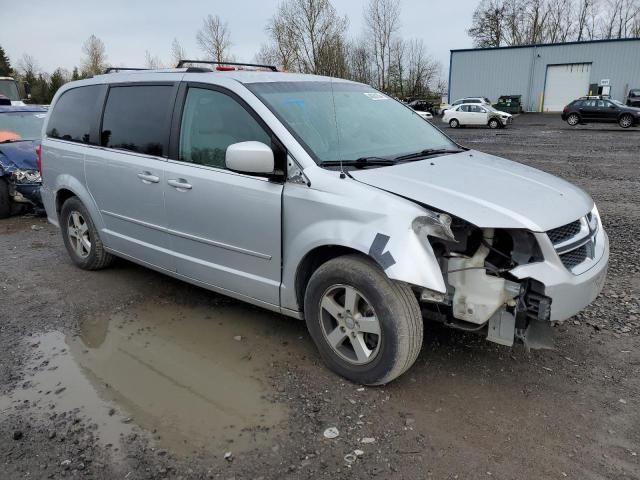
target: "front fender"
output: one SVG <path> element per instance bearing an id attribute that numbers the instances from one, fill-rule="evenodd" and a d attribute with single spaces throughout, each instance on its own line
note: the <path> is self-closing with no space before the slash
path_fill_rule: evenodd
<path id="1" fill-rule="evenodd" d="M 381 190 L 360 183 L 349 178 L 339 179 L 338 172 L 318 172 L 318 178 L 311 179 L 312 187 L 288 183 L 285 187 L 283 205 L 283 245 L 284 249 L 283 280 L 281 294 L 282 307 L 294 310 L 301 310 L 296 297 L 295 284 L 298 267 L 306 256 L 315 249 L 324 246 L 340 246 L 355 250 L 367 255 L 377 262 L 389 278 L 441 292 L 446 292 L 446 285 L 436 258 L 428 242 L 421 241 L 412 227 L 412 221 L 425 213 L 424 209 L 413 202 Z"/>

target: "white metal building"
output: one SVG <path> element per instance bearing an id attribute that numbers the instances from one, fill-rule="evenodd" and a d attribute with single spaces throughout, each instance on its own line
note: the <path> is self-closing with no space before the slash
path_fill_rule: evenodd
<path id="1" fill-rule="evenodd" d="M 625 101 L 629 89 L 640 88 L 640 38 L 636 39 L 604 40 L 509 47 L 451 50 L 449 77 L 449 102 L 468 96 L 483 96 L 495 101 L 502 95 L 522 95 L 522 106 L 528 112 L 560 112 L 567 103 L 583 95 L 610 94 L 613 99 Z"/>

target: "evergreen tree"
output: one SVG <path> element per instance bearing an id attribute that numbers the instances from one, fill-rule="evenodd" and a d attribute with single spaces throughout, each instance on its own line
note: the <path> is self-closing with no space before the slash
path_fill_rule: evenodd
<path id="1" fill-rule="evenodd" d="M 81 75 L 79 73 L 77 66 L 74 66 L 72 74 L 71 80 L 74 81 L 82 79 Z"/>
<path id="2" fill-rule="evenodd" d="M 0 76 L 13 76 L 13 70 L 11 66 L 10 61 L 3 48 L 0 45 Z"/>
<path id="3" fill-rule="evenodd" d="M 48 87 L 48 95 L 45 103 L 50 103 L 58 89 L 67 82 L 67 78 L 61 68 L 59 68 L 54 71 L 49 80 Z"/>

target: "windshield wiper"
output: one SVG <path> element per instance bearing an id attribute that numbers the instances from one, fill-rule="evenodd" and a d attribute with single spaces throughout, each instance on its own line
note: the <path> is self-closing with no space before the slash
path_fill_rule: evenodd
<path id="1" fill-rule="evenodd" d="M 334 160 L 324 161 L 319 164 L 322 166 L 341 166 L 339 165 L 348 166 L 372 166 L 393 165 L 397 162 L 393 159 L 391 159 L 380 157 L 371 156 L 369 157 L 361 157 L 357 159 L 353 160 Z"/>
<path id="2" fill-rule="evenodd" d="M 464 150 L 458 149 L 433 149 L 425 149 L 421 151 L 407 154 L 396 157 L 395 158 L 396 161 L 408 160 L 419 159 L 435 155 L 459 153 Z"/>

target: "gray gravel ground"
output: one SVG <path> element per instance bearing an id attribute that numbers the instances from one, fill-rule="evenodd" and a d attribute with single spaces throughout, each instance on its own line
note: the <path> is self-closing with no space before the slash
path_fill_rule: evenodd
<path id="1" fill-rule="evenodd" d="M 640 479 L 640 166 L 640 129 L 623 130 L 614 125 L 570 128 L 555 116 L 527 115 L 516 118 L 513 128 L 497 131 L 474 129 L 444 130 L 463 145 L 532 165 L 578 184 L 595 198 L 611 241 L 611 265 L 603 294 L 584 312 L 555 328 L 557 350 L 531 353 L 490 344 L 475 336 L 430 326 L 419 358 L 413 368 L 397 381 L 383 388 L 361 388 L 332 375 L 321 364 L 301 322 L 286 319 L 182 283 L 124 261 L 102 272 L 85 272 L 75 268 L 68 259 L 57 230 L 40 218 L 22 217 L 0 221 L 0 479 L 33 478 L 163 478 L 280 479 L 284 478 L 497 479 Z M 340 430 L 337 439 L 325 439 L 322 432 L 330 426 Z"/>

